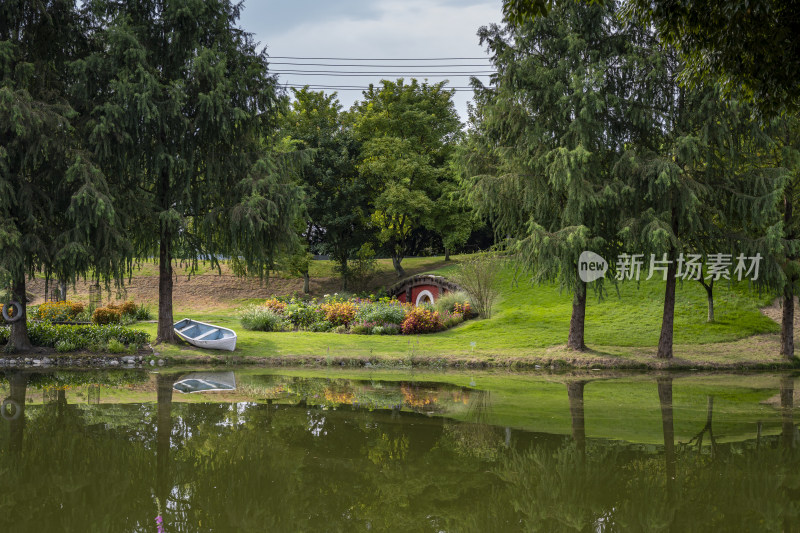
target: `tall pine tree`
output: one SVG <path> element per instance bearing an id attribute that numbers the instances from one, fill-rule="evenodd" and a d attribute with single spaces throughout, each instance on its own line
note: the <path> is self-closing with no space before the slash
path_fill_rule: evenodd
<path id="1" fill-rule="evenodd" d="M 220 253 L 237 257 L 250 272 L 266 273 L 280 249 L 296 244 L 293 224 L 301 207 L 302 191 L 281 170 L 281 165 L 263 146 L 277 125 L 279 101 L 275 78 L 269 74 L 265 51 L 258 52 L 250 34 L 237 27 L 241 6 L 226 0 L 135 0 L 122 2 L 88 1 L 97 29 L 93 37 L 103 48 L 81 64 L 86 98 L 94 102 L 90 142 L 106 173 L 117 177 L 125 191 L 119 198 L 128 209 L 128 227 L 137 256 L 159 258 L 159 313 L 157 341 L 174 342 L 172 302 L 172 261 L 179 257 L 194 266 L 201 257 L 216 263 Z"/>
<path id="2" fill-rule="evenodd" d="M 623 57 L 635 38 L 630 29 L 620 24 L 612 2 L 604 6 L 567 3 L 554 8 L 550 15 L 522 25 L 491 26 L 480 29 L 481 42 L 487 44 L 497 71 L 491 88 L 478 87 L 477 106 L 478 127 L 470 140 L 481 148 L 466 152 L 476 168 L 472 198 L 479 214 L 491 220 L 499 236 L 507 238 L 537 281 L 554 281 L 573 293 L 573 307 L 567 344 L 572 350 L 586 349 L 584 330 L 586 311 L 587 284 L 579 278 L 578 258 L 583 251 L 591 250 L 607 258 L 617 257 L 618 191 L 611 171 L 627 139 L 623 118 L 643 105 L 628 97 L 620 80 L 625 74 Z"/>
<path id="3" fill-rule="evenodd" d="M 123 258 L 128 250 L 114 206 L 111 187 L 85 149 L 82 117 L 77 110 L 82 106 L 71 95 L 76 81 L 72 74 L 73 63 L 88 52 L 85 20 L 78 14 L 73 1 L 61 0 L 30 2 L 11 0 L 0 6 L 0 247 L 0 287 L 11 286 L 9 298 L 26 304 L 26 277 L 41 272 L 67 282 L 88 274 L 97 279 L 120 278 L 124 268 Z M 26 315 L 24 311 L 22 318 L 13 323 L 9 347 L 16 350 L 28 349 L 31 345 L 27 334 Z"/>

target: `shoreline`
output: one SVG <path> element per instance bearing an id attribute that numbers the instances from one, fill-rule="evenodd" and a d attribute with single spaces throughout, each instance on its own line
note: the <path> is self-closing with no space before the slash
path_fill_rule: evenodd
<path id="1" fill-rule="evenodd" d="M 773 347 L 774 335 L 761 335 L 734 342 L 705 345 L 684 345 L 676 347 L 677 355 L 668 361 L 655 358 L 655 349 L 632 347 L 600 347 L 582 352 L 574 352 L 563 346 L 548 347 L 527 355 L 512 355 L 477 353 L 469 355 L 415 354 L 402 355 L 358 354 L 343 355 L 277 354 L 266 356 L 241 355 L 233 352 L 201 351 L 192 347 L 179 345 L 146 347 L 133 354 L 101 354 L 84 351 L 62 354 L 46 348 L 35 348 L 29 352 L 4 355 L 0 359 L 0 368 L 69 368 L 73 369 L 174 367 L 187 365 L 226 366 L 329 368 L 334 367 L 388 369 L 422 369 L 535 371 L 604 370 L 677 371 L 767 371 L 800 369 L 800 357 L 785 361 L 778 356 L 764 359 L 764 349 Z"/>

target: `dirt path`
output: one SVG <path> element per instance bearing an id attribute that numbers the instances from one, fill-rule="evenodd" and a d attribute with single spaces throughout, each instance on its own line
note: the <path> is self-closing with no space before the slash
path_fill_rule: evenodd
<path id="1" fill-rule="evenodd" d="M 759 309 L 763 314 L 773 320 L 780 325 L 782 318 L 782 298 L 778 297 L 773 302 L 771 306 L 766 307 Z M 797 330 L 800 328 L 800 302 L 796 296 L 795 298 L 794 329 Z"/>
<path id="2" fill-rule="evenodd" d="M 295 293 L 301 296 L 303 287 L 303 280 L 298 278 L 287 279 L 272 277 L 268 280 L 260 280 L 256 278 L 242 278 L 232 275 L 227 267 L 223 267 L 222 274 L 204 274 L 190 277 L 185 274 L 174 274 L 174 284 L 173 303 L 177 306 L 229 307 L 244 299 L 265 298 L 274 295 L 286 296 Z M 158 275 L 134 276 L 130 280 L 126 279 L 122 290 L 118 291 L 112 287 L 111 291 L 103 290 L 103 301 L 111 301 L 119 299 L 132 299 L 138 303 L 156 303 L 158 298 Z M 310 284 L 311 296 L 318 297 L 341 290 L 341 279 L 334 277 L 311 278 Z M 34 298 L 32 304 L 44 302 L 45 284 L 44 279 L 38 278 L 27 282 L 27 290 Z M 393 284 L 398 280 L 393 272 L 381 272 L 370 280 L 369 286 L 373 291 Z M 68 288 L 68 299 L 88 301 L 90 282 L 81 281 Z M 407 267 L 407 275 L 411 276 L 416 274 L 445 266 L 452 263 L 442 262 L 416 269 Z"/>

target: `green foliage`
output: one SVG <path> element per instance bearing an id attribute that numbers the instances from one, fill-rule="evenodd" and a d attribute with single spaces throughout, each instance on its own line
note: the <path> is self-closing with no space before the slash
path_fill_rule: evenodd
<path id="1" fill-rule="evenodd" d="M 56 341 L 55 347 L 56 351 L 60 353 L 64 353 L 71 352 L 78 350 L 80 348 L 76 344 L 66 340 Z"/>
<path id="2" fill-rule="evenodd" d="M 303 329 L 307 329 L 313 324 L 323 319 L 324 314 L 318 306 L 309 304 L 302 301 L 295 301 L 286 306 L 282 314 L 288 322 L 296 328 Z"/>
<path id="3" fill-rule="evenodd" d="M 633 0 L 631 4 L 633 18 L 639 18 L 656 27 L 662 39 L 677 48 L 686 64 L 682 77 L 689 87 L 718 84 L 722 86 L 727 94 L 739 99 L 743 96 L 754 105 L 762 114 L 773 117 L 781 116 L 785 110 L 796 112 L 800 107 L 800 85 L 794 73 L 800 70 L 800 34 L 795 23 L 800 17 L 800 7 L 797 3 L 778 0 L 762 1 L 755 5 L 734 0 L 695 0 L 679 6 L 665 0 Z"/>
<path id="4" fill-rule="evenodd" d="M 355 334 L 365 334 L 367 335 L 372 334 L 372 331 L 375 326 L 371 324 L 359 323 L 355 323 L 350 328 L 350 333 Z"/>
<path id="5" fill-rule="evenodd" d="M 357 168 L 360 176 L 368 182 L 374 192 L 371 216 L 372 223 L 378 230 L 378 237 L 392 258 L 399 277 L 405 273 L 400 263 L 406 254 L 410 235 L 416 229 L 433 226 L 435 201 L 442 196 L 444 184 L 454 181 L 454 174 L 448 160 L 459 137 L 461 126 L 452 101 L 453 92 L 444 89 L 444 82 L 431 85 L 413 79 L 407 84 L 402 78 L 395 82 L 383 80 L 380 87 L 371 86 L 364 94 L 364 99 L 353 107 L 351 114 L 355 136 L 362 144 Z"/>
<path id="6" fill-rule="evenodd" d="M 498 274 L 502 267 L 500 260 L 492 254 L 484 253 L 471 256 L 460 263 L 452 276 L 454 280 L 467 294 L 470 307 L 483 318 L 491 318 L 493 307 L 499 296 L 499 281 Z M 451 311 L 456 311 L 459 303 L 454 301 Z M 460 311 L 467 311 L 463 307 Z"/>
<path id="7" fill-rule="evenodd" d="M 393 300 L 394 301 L 369 303 L 360 306 L 356 314 L 356 320 L 363 322 L 371 322 L 383 325 L 390 324 L 401 325 L 405 319 L 406 313 L 406 309 L 399 301 Z"/>
<path id="8" fill-rule="evenodd" d="M 622 147 L 632 139 L 624 121 L 636 117 L 642 102 L 629 80 L 641 77 L 639 60 L 653 51 L 642 52 L 634 47 L 650 38 L 636 26 L 621 22 L 613 6 L 587 5 L 576 1 L 556 5 L 549 15 L 518 27 L 513 25 L 483 27 L 479 33 L 482 43 L 487 45 L 498 73 L 494 88 L 477 87 L 477 108 L 472 116 L 473 130 L 460 155 L 462 171 L 472 183 L 470 197 L 479 215 L 490 220 L 498 236 L 508 237 L 509 251 L 519 255 L 536 280 L 556 281 L 567 290 L 584 292 L 577 270 L 579 253 L 587 249 L 609 257 L 617 256 L 619 212 L 619 187 L 611 171 Z"/>
<path id="9" fill-rule="evenodd" d="M 152 313 L 149 307 L 144 304 L 140 304 L 135 311 L 134 318 L 138 321 L 152 320 Z"/>
<path id="10" fill-rule="evenodd" d="M 442 312 L 443 319 L 443 323 L 445 328 L 451 328 L 456 326 L 464 321 L 464 316 L 462 313 Z"/>
<path id="11" fill-rule="evenodd" d="M 90 52 L 87 46 L 88 20 L 79 14 L 75 3 L 57 0 L 49 0 L 32 4 L 18 1 L 4 2 L 0 15 L 0 250 L 0 287 L 13 286 L 14 300 L 26 301 L 25 278 L 39 271 L 52 279 L 73 281 L 79 276 L 91 275 L 104 280 L 121 276 L 125 269 L 124 258 L 131 254 L 131 247 L 122 232 L 122 222 L 111 182 L 97 166 L 92 153 L 84 147 L 91 130 L 84 115 L 85 101 L 76 88 L 85 81 L 73 69 Z M 24 325 L 21 321 L 15 342 L 25 344 Z"/>
<path id="12" fill-rule="evenodd" d="M 309 331 L 314 332 L 326 332 L 330 331 L 333 327 L 331 323 L 325 320 L 321 320 L 313 323 L 308 327 Z"/>
<path id="13" fill-rule="evenodd" d="M 241 311 L 239 317 L 242 327 L 249 330 L 260 331 L 281 331 L 287 327 L 287 323 L 281 315 L 267 308 L 261 306 L 251 305 Z"/>
<path id="14" fill-rule="evenodd" d="M 88 148 L 98 156 L 102 169 L 126 187 L 120 194 L 125 205 L 126 228 L 138 254 L 157 257 L 162 270 L 168 273 L 173 258 L 184 258 L 193 270 L 202 256 L 215 265 L 220 254 L 234 257 L 235 272 L 265 275 L 279 254 L 295 247 L 297 238 L 293 224 L 300 217 L 303 191 L 289 179 L 304 155 L 281 153 L 270 146 L 281 101 L 264 50 L 258 51 L 252 37 L 237 26 L 241 7 L 229 2 L 198 3 L 191 0 L 180 0 L 163 4 L 140 0 L 116 4 L 99 0 L 87 2 L 87 8 L 97 19 L 92 39 L 97 51 L 80 64 L 75 74 L 92 81 L 80 87 L 90 113 L 93 127 Z M 172 339 L 171 295 L 161 294 L 164 312 L 159 316 L 160 334 L 168 341 Z"/>
<path id="15" fill-rule="evenodd" d="M 441 313 L 448 312 L 454 312 L 459 311 L 463 313 L 465 304 L 469 308 L 470 297 L 465 291 L 456 291 L 454 292 L 448 292 L 440 296 L 436 301 L 434 305 L 436 310 Z"/>
<path id="16" fill-rule="evenodd" d="M 47 302 L 40 304 L 32 314 L 33 318 L 37 320 L 45 320 L 53 322 L 62 321 L 73 321 L 85 311 L 83 304 L 77 302 L 63 301 L 61 302 Z"/>
<path id="17" fill-rule="evenodd" d="M 306 195 L 306 209 L 308 228 L 316 230 L 324 227 L 324 234 L 317 231 L 307 232 L 306 237 L 310 246 L 324 253 L 328 253 L 340 267 L 345 287 L 348 281 L 348 262 L 369 236 L 368 219 L 370 192 L 370 186 L 355 170 L 358 147 L 351 130 L 344 122 L 345 118 L 335 94 L 330 95 L 305 89 L 292 89 L 294 99 L 290 109 L 284 114 L 281 131 L 298 144 L 298 148 L 313 150 L 314 154 L 313 163 L 303 166 L 299 178 Z"/>
<path id="18" fill-rule="evenodd" d="M 33 345 L 45 347 L 56 347 L 59 342 L 73 346 L 72 351 L 89 347 L 91 345 L 104 345 L 114 340 L 124 345 L 132 346 L 137 348 L 143 346 L 149 342 L 150 336 L 145 332 L 130 329 L 117 325 L 54 325 L 47 322 L 28 323 L 28 334 Z"/>
<path id="19" fill-rule="evenodd" d="M 109 339 L 107 347 L 109 353 L 113 354 L 117 354 L 122 353 L 126 351 L 126 347 L 120 342 L 116 339 Z"/>
<path id="20" fill-rule="evenodd" d="M 352 288 L 358 290 L 362 290 L 367 287 L 377 271 L 377 261 L 375 257 L 375 252 L 371 243 L 367 242 L 362 245 L 355 254 L 355 258 L 349 266 L 347 272 L 341 272 L 340 267 L 336 269 L 343 275 L 348 277 L 352 282 Z"/>

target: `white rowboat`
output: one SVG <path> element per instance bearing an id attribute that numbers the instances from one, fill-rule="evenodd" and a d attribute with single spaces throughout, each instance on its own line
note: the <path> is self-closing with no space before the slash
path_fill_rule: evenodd
<path id="1" fill-rule="evenodd" d="M 189 319 L 183 319 L 173 325 L 176 334 L 185 341 L 200 348 L 234 351 L 236 345 L 237 337 L 236 333 L 230 329 Z"/>
<path id="2" fill-rule="evenodd" d="M 235 374 L 231 371 L 226 372 L 195 372 L 184 375 L 173 385 L 173 389 L 183 393 L 211 392 L 216 391 L 230 391 L 235 390 Z"/>

